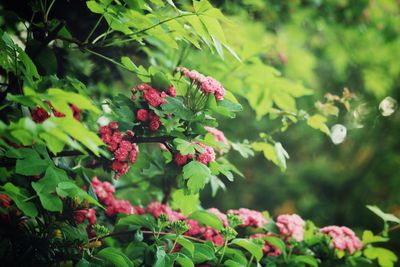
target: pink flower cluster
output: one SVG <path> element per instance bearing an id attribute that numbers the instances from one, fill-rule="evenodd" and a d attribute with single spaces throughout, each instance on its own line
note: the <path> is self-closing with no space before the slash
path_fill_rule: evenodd
<path id="1" fill-rule="evenodd" d="M 301 217 L 296 214 L 291 215 L 285 214 L 286 215 L 281 215 L 277 217 L 277 221 L 276 224 L 279 231 L 281 235 L 285 236 L 287 238 L 293 238 L 297 240 L 298 241 L 302 241 L 304 237 L 304 226 L 305 222 L 304 221 Z"/>
<path id="2" fill-rule="evenodd" d="M 161 124 L 160 118 L 152 111 L 149 111 L 145 109 L 139 109 L 137 112 L 137 120 L 143 123 L 149 123 L 149 126 L 150 130 L 154 132 L 157 131 Z"/>
<path id="3" fill-rule="evenodd" d="M 114 195 L 115 189 L 113 185 L 107 181 L 105 182 L 100 181 L 96 176 L 92 180 L 91 184 L 99 200 L 107 206 L 106 213 L 109 217 L 119 213 L 130 214 L 143 214 L 143 208 L 133 206 L 129 201 L 125 200 L 121 200 L 115 199 Z"/>
<path id="4" fill-rule="evenodd" d="M 203 148 L 203 152 L 199 153 L 199 152 L 194 155 L 189 154 L 185 155 L 183 155 L 180 153 L 175 154 L 174 159 L 176 164 L 180 166 L 184 165 L 186 164 L 188 160 L 190 160 L 194 158 L 199 162 L 205 164 L 203 165 L 208 165 L 210 161 L 215 161 L 216 156 L 215 152 L 213 148 L 196 141 L 192 143 L 197 145 Z"/>
<path id="5" fill-rule="evenodd" d="M 264 240 L 263 252 L 267 255 L 270 256 L 278 256 L 282 254 L 282 251 L 280 250 L 275 246 Z M 255 233 L 257 234 L 250 235 L 249 238 L 252 239 L 258 238 L 261 239 L 268 236 L 273 236 L 273 234 L 269 233 L 268 234 L 260 233 Z"/>
<path id="6" fill-rule="evenodd" d="M 152 202 L 147 206 L 146 211 L 146 213 L 152 214 L 155 218 L 158 218 L 161 214 L 165 214 L 170 221 L 176 221 L 185 219 L 185 216 L 182 214 L 178 212 L 173 210 L 168 206 L 164 204 L 157 202 Z"/>
<path id="7" fill-rule="evenodd" d="M 38 106 L 31 111 L 32 116 L 32 120 L 37 123 L 42 123 L 46 120 L 51 116 L 44 108 Z M 70 107 L 73 113 L 73 117 L 77 120 L 80 121 L 80 109 L 75 105 L 70 103 Z M 52 112 L 55 117 L 65 117 L 65 114 L 58 111 L 53 107 L 50 101 L 45 101 L 47 105 L 48 105 Z"/>
<path id="8" fill-rule="evenodd" d="M 214 136 L 215 140 L 225 145 L 229 145 L 229 143 L 225 136 L 223 132 L 215 128 L 207 126 L 204 126 L 204 129 L 208 131 L 208 132 Z"/>
<path id="9" fill-rule="evenodd" d="M 184 75 L 194 82 L 195 85 L 198 86 L 201 91 L 205 94 L 214 94 L 217 101 L 222 101 L 225 95 L 225 90 L 221 83 L 209 76 L 206 77 L 195 70 L 188 70 L 187 68 L 183 67 L 178 67 L 176 70 Z"/>
<path id="10" fill-rule="evenodd" d="M 267 219 L 264 217 L 262 213 L 254 210 L 252 210 L 245 208 L 241 208 L 237 210 L 230 210 L 227 212 L 238 216 L 242 219 L 243 222 L 241 226 L 244 227 L 252 226 L 253 227 L 261 227 L 268 223 Z"/>
<path id="11" fill-rule="evenodd" d="M 114 153 L 114 160 L 111 167 L 116 173 L 114 178 L 117 179 L 128 171 L 130 167 L 130 163 L 135 163 L 139 149 L 137 145 L 126 140 L 123 140 L 133 137 L 134 133 L 131 131 L 127 131 L 126 134 L 122 134 L 118 129 L 118 123 L 112 121 L 109 125 L 103 126 L 99 129 L 99 131 L 102 141 L 108 145 L 108 150 Z"/>
<path id="12" fill-rule="evenodd" d="M 343 251 L 347 250 L 350 254 L 352 254 L 356 251 L 361 249 L 362 248 L 362 244 L 360 240 L 355 234 L 352 230 L 347 227 L 343 226 L 342 227 L 336 226 L 326 226 L 328 227 L 321 228 L 319 232 L 330 235 L 332 238 L 332 243 L 335 248 L 339 250 Z"/>

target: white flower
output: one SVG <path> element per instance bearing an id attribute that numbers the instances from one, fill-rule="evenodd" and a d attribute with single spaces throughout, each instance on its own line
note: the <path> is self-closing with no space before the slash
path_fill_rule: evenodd
<path id="1" fill-rule="evenodd" d="M 393 98 L 389 96 L 387 97 L 386 97 L 381 101 L 379 105 L 379 109 L 383 117 L 384 116 L 389 116 L 393 114 L 396 111 L 397 107 L 397 101 Z"/>
<path id="2" fill-rule="evenodd" d="M 332 142 L 336 145 L 341 144 L 345 139 L 347 134 L 347 130 L 345 126 L 341 124 L 335 124 L 330 130 L 331 138 Z"/>

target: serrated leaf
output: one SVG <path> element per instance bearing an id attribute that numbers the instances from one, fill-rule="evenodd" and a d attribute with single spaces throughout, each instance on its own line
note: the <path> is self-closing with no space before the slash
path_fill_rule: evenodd
<path id="1" fill-rule="evenodd" d="M 397 262 L 398 259 L 396 255 L 391 251 L 387 249 L 378 247 L 367 247 L 364 251 L 364 255 L 369 259 L 377 259 L 380 266 L 383 267 L 393 267 L 395 262 Z"/>
<path id="2" fill-rule="evenodd" d="M 189 190 L 193 193 L 197 193 L 202 189 L 203 189 L 205 185 L 207 180 L 211 174 L 211 173 L 208 167 L 203 164 L 198 162 L 194 160 L 187 164 L 183 167 L 183 178 L 188 181 L 187 182 L 187 186 Z"/>
<path id="3" fill-rule="evenodd" d="M 176 146 L 177 150 L 183 155 L 194 155 L 196 152 L 197 151 L 201 153 L 204 151 L 204 148 L 195 143 L 189 142 L 183 139 L 177 138 L 176 137 L 173 141 Z"/>
<path id="4" fill-rule="evenodd" d="M 373 232 L 369 230 L 365 230 L 363 233 L 362 238 L 362 244 L 364 245 L 372 243 L 381 242 L 385 242 L 389 241 L 389 238 L 384 237 L 377 235 L 377 236 L 373 234 Z"/>

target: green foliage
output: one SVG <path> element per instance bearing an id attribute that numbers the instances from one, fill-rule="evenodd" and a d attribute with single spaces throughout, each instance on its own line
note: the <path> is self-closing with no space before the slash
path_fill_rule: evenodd
<path id="1" fill-rule="evenodd" d="M 363 235 L 364 247 L 353 252 L 333 247 L 330 237 L 321 234 L 313 224 L 307 223 L 305 241 L 288 238 L 269 217 L 267 227 L 255 227 L 240 216 L 214 213 L 203 209 L 200 201 L 201 191 L 209 185 L 213 196 L 221 189 L 226 189 L 224 181 L 234 182 L 235 175 L 245 177 L 259 168 L 241 173 L 235 164 L 238 160 L 229 155 L 231 148 L 246 159 L 260 152 L 283 172 L 287 169 L 289 156 L 298 153 L 288 142 L 289 126 L 302 122 L 328 135 L 331 120 L 341 120 L 344 112 L 351 116 L 354 95 L 346 88 L 340 98 L 335 92 L 325 95 L 326 101 L 310 99 L 311 94 L 321 98 L 318 88 L 325 88 L 316 70 L 327 68 L 317 64 L 317 57 L 332 60 L 332 73 L 340 77 L 340 91 L 348 75 L 359 76 L 359 85 L 373 96 L 383 96 L 397 83 L 399 68 L 395 59 L 398 52 L 396 21 L 375 10 L 373 2 L 366 4 L 369 23 L 358 25 L 359 17 L 346 21 L 355 14 L 346 15 L 343 23 L 329 24 L 336 17 L 315 18 L 314 2 L 280 4 L 289 11 L 282 16 L 274 3 L 261 1 L 215 2 L 218 8 L 207 0 L 181 1 L 90 0 L 85 2 L 35 1 L 31 3 L 1 3 L 0 76 L 0 175 L 1 254 L 5 265 L 25 264 L 35 266 L 51 265 L 104 266 L 194 266 L 200 264 L 216 266 L 319 266 L 349 266 L 377 261 L 380 266 L 393 266 L 398 257 L 386 248 L 374 247 L 370 244 L 389 241 L 389 223 L 400 223 L 397 217 L 371 205 L 367 207 L 385 221 L 382 235 L 366 230 Z M 244 141 L 231 142 L 214 127 L 225 127 L 228 119 L 238 118 L 240 123 L 229 123 L 230 133 L 246 132 Z M 330 10 L 346 9 L 329 2 L 320 6 Z M 178 66 L 195 67 L 205 75 L 193 71 L 189 74 Z M 365 30 L 361 36 L 346 24 Z M 372 51 L 380 54 L 381 62 L 370 56 Z M 231 193 L 234 199 L 246 200 L 253 197 L 243 198 Z M 398 7 L 387 2 L 385 9 Z M 349 53 L 341 44 L 354 48 Z M 378 29 L 382 19 L 387 27 Z M 360 70 L 354 71 L 354 65 L 364 66 Z M 242 111 L 246 113 L 245 121 L 238 113 Z M 283 25 L 276 26 L 278 16 Z M 198 227 L 198 233 L 189 235 Z"/>
<path id="2" fill-rule="evenodd" d="M 210 169 L 206 166 L 203 164 L 196 161 L 192 161 L 184 166 L 183 169 L 183 178 L 188 181 L 187 182 L 187 186 L 189 190 L 193 193 L 197 193 L 202 189 L 203 189 L 211 174 Z"/>

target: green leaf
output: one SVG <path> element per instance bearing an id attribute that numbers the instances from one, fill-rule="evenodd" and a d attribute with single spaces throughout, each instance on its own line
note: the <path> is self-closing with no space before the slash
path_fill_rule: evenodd
<path id="1" fill-rule="evenodd" d="M 276 247 L 281 251 L 282 251 L 284 254 L 286 250 L 286 246 L 284 242 L 284 241 L 279 238 L 271 236 L 268 236 L 261 238 L 266 241 L 270 244 Z"/>
<path id="2" fill-rule="evenodd" d="M 63 204 L 60 198 L 53 193 L 56 191 L 57 185 L 61 182 L 69 180 L 67 175 L 64 170 L 58 169 L 53 166 L 49 166 L 46 171 L 44 177 L 37 182 L 32 182 L 31 185 L 38 195 L 41 202 L 43 206 L 46 210 L 53 211 L 62 211 Z"/>
<path id="3" fill-rule="evenodd" d="M 205 210 L 200 210 L 196 211 L 189 216 L 189 218 L 195 220 L 204 225 L 210 226 L 215 229 L 220 230 L 223 228 L 223 224 L 221 220 L 214 214 Z"/>
<path id="4" fill-rule="evenodd" d="M 165 91 L 171 84 L 171 83 L 167 77 L 162 73 L 160 72 L 156 72 L 155 74 L 151 74 L 151 83 L 152 87 L 157 89 L 161 91 Z"/>
<path id="5" fill-rule="evenodd" d="M 246 265 L 241 264 L 230 259 L 229 259 L 224 262 L 224 266 L 231 267 L 245 267 Z"/>
<path id="6" fill-rule="evenodd" d="M 204 262 L 213 260 L 216 258 L 213 245 L 209 242 L 202 244 L 198 243 L 194 243 L 195 251 L 194 249 L 193 262 L 196 264 Z"/>
<path id="7" fill-rule="evenodd" d="M 182 100 L 178 97 L 166 97 L 167 102 L 161 105 L 162 110 L 166 112 L 168 112 L 179 118 L 180 118 L 184 120 L 189 120 L 193 119 L 193 113 L 183 104 Z"/>
<path id="8" fill-rule="evenodd" d="M 295 255 L 291 256 L 291 258 L 294 262 L 299 263 L 304 263 L 310 266 L 314 267 L 318 267 L 318 262 L 314 257 L 305 255 Z"/>
<path id="9" fill-rule="evenodd" d="M 48 166 L 52 164 L 52 161 L 48 158 L 48 154 L 46 158 L 42 158 L 36 150 L 27 148 L 22 148 L 24 157 L 23 159 L 18 159 L 16 162 L 16 173 L 28 176 L 38 175 L 42 173 L 46 170 Z"/>
<path id="10" fill-rule="evenodd" d="M 275 146 L 275 150 L 277 161 L 278 161 L 278 165 L 282 171 L 286 170 L 287 166 L 286 163 L 286 159 L 289 159 L 289 156 L 286 150 L 285 150 L 280 142 L 276 142 L 274 148 Z"/>
<path id="11" fill-rule="evenodd" d="M 61 102 L 69 104 L 73 104 L 80 108 L 80 109 L 87 110 L 91 111 L 97 114 L 100 114 L 101 112 L 92 102 L 90 99 L 80 94 L 66 91 L 63 90 L 58 88 L 52 88 L 47 91 L 48 94 L 51 98 L 52 103 L 57 110 L 56 102 Z"/>
<path id="12" fill-rule="evenodd" d="M 194 267 L 194 263 L 193 262 L 190 258 L 185 255 L 180 253 L 178 257 L 177 256 L 176 261 L 180 266 L 185 267 Z"/>
<path id="13" fill-rule="evenodd" d="M 250 156 L 254 156 L 254 152 L 251 148 L 253 147 L 251 145 L 245 142 L 241 143 L 231 143 L 232 148 L 237 151 L 239 152 L 242 157 L 247 158 Z"/>
<path id="14" fill-rule="evenodd" d="M 5 191 L 1 192 L 6 195 L 12 199 L 20 210 L 26 215 L 30 217 L 36 217 L 38 213 L 38 212 L 34 203 L 26 201 L 28 198 L 27 192 L 9 182 L 4 185 L 5 186 L 0 186 Z"/>
<path id="15" fill-rule="evenodd" d="M 108 247 L 103 249 L 97 253 L 97 256 L 103 259 L 107 262 L 111 263 L 116 266 L 121 267 L 132 267 L 134 266 L 131 260 L 123 253 L 119 250 L 111 247 Z"/>
<path id="16" fill-rule="evenodd" d="M 207 107 L 211 110 L 226 117 L 235 118 L 236 116 L 235 112 L 239 112 L 243 110 L 242 106 L 238 103 L 235 103 L 227 99 L 223 99 L 223 100 L 217 102 L 214 96 L 209 96 L 207 102 Z"/>
<path id="17" fill-rule="evenodd" d="M 187 154 L 194 155 L 196 152 L 197 151 L 201 153 L 204 151 L 204 148 L 203 148 L 197 144 L 192 143 L 180 138 L 175 138 L 173 141 L 176 146 L 177 150 L 183 155 L 189 155 Z"/>
<path id="18" fill-rule="evenodd" d="M 252 143 L 252 148 L 256 151 L 262 151 L 264 155 L 265 158 L 271 161 L 278 166 L 279 166 L 279 162 L 277 158 L 276 153 L 275 147 L 268 143 L 262 142 L 256 142 Z"/>
<path id="19" fill-rule="evenodd" d="M 97 157 L 100 151 L 99 146 L 103 144 L 102 140 L 98 136 L 97 134 L 93 132 L 88 129 L 81 123 L 72 118 L 67 117 L 61 118 L 52 117 L 45 122 L 54 122 L 57 127 L 64 132 L 68 133 L 71 137 L 77 140 L 93 152 Z"/>
<path id="20" fill-rule="evenodd" d="M 379 217 L 386 222 L 393 222 L 399 224 L 400 224 L 400 219 L 397 217 L 395 215 L 383 212 L 379 207 L 371 205 L 369 205 L 365 206 Z"/>
<path id="21" fill-rule="evenodd" d="M 182 236 L 178 236 L 176 239 L 177 243 L 181 245 L 184 248 L 192 255 L 193 255 L 195 248 L 193 244 L 190 240 L 187 239 Z"/>
<path id="22" fill-rule="evenodd" d="M 183 167 L 183 179 L 188 180 L 187 182 L 187 186 L 189 190 L 193 193 L 197 193 L 202 189 L 203 189 L 205 185 L 207 180 L 211 174 L 210 169 L 206 166 L 205 165 L 194 160 L 187 164 Z"/>
<path id="23" fill-rule="evenodd" d="M 156 223 L 153 216 L 148 215 L 129 215 L 118 220 L 117 225 L 120 226 L 138 226 L 143 227 L 147 229 L 154 230 L 156 227 Z"/>
<path id="24" fill-rule="evenodd" d="M 95 204 L 98 206 L 102 207 L 102 206 L 97 200 L 92 197 L 86 192 L 75 184 L 74 182 L 70 181 L 63 181 L 59 183 L 58 184 L 56 190 L 57 194 L 63 197 L 68 197 L 72 198 L 77 197 L 81 199 L 79 200 L 86 200 L 90 203 Z"/>
<path id="25" fill-rule="evenodd" d="M 231 243 L 241 247 L 248 251 L 250 254 L 254 256 L 258 263 L 259 260 L 260 261 L 263 255 L 262 248 L 260 245 L 254 243 L 253 241 L 246 239 L 238 238 L 240 239 L 234 239 Z"/>
<path id="26" fill-rule="evenodd" d="M 384 237 L 380 236 L 379 235 L 375 236 L 372 231 L 368 230 L 363 231 L 362 240 L 363 245 L 366 245 L 372 243 L 381 242 L 385 242 L 389 241 L 389 238 Z"/>
<path id="27" fill-rule="evenodd" d="M 172 198 L 171 207 L 175 209 L 180 209 L 183 214 L 189 214 L 196 210 L 199 206 L 200 203 L 199 198 L 199 194 L 185 194 L 185 191 L 182 189 L 178 189 L 173 192 L 171 198 Z"/>
<path id="28" fill-rule="evenodd" d="M 246 258 L 246 257 L 242 251 L 238 249 L 235 249 L 227 247 L 225 251 L 225 255 L 236 263 L 239 264 L 241 265 L 239 266 L 247 266 L 248 262 L 248 261 Z"/>
<path id="29" fill-rule="evenodd" d="M 88 8 L 90 8 L 88 9 L 94 13 L 98 13 L 101 14 L 105 12 L 104 7 L 100 4 L 95 1 L 87 1 L 86 3 Z"/>
<path id="30" fill-rule="evenodd" d="M 131 71 L 137 71 L 138 69 L 138 68 L 132 61 L 129 57 L 125 56 L 121 57 L 121 63 Z"/>
<path id="31" fill-rule="evenodd" d="M 397 262 L 398 259 L 396 255 L 391 251 L 387 249 L 378 247 L 369 247 L 364 250 L 364 255 L 369 259 L 377 259 L 380 266 L 383 267 L 393 267 L 395 262 Z"/>
<path id="32" fill-rule="evenodd" d="M 317 129 L 330 136 L 330 132 L 329 129 L 325 123 L 327 120 L 327 118 L 319 114 L 315 114 L 307 119 L 307 124 L 311 127 L 315 129 Z"/>

